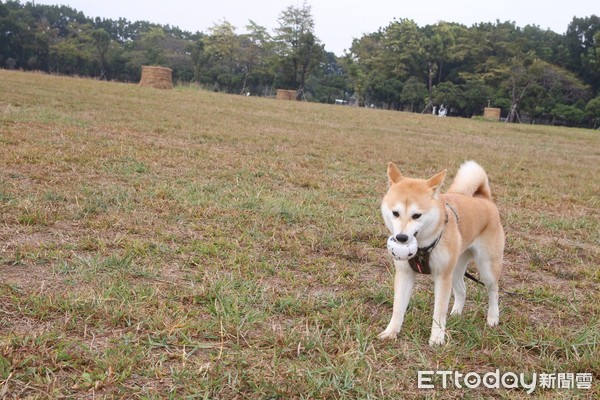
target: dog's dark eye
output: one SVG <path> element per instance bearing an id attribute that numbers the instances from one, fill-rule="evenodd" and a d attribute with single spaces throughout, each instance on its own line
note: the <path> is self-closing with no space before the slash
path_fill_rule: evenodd
<path id="1" fill-rule="evenodd" d="M 422 214 L 418 213 L 416 213 L 412 215 L 412 219 L 415 220 L 419 219 L 420 218 Z"/>
<path id="2" fill-rule="evenodd" d="M 395 211 L 392 212 L 394 213 L 392 213 L 394 217 L 398 218 L 400 216 L 399 212 Z"/>

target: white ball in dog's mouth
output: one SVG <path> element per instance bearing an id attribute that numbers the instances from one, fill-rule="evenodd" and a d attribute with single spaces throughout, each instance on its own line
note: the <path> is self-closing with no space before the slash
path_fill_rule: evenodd
<path id="1" fill-rule="evenodd" d="M 418 249 L 418 244 L 416 239 L 413 235 L 406 243 L 400 243 L 396 238 L 394 234 L 388 238 L 387 243 L 387 247 L 388 251 L 394 259 L 401 260 L 408 260 L 413 257 L 417 253 Z"/>

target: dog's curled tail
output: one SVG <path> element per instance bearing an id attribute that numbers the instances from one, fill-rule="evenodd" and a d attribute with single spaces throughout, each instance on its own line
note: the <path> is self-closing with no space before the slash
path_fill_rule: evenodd
<path id="1" fill-rule="evenodd" d="M 474 161 L 467 161 L 461 165 L 448 191 L 450 193 L 458 193 L 475 197 L 481 197 L 492 200 L 492 196 L 487 175 L 482 167 Z"/>

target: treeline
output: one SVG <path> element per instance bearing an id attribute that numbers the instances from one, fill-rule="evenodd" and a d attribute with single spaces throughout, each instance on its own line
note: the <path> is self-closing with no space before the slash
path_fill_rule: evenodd
<path id="1" fill-rule="evenodd" d="M 272 95 L 276 88 L 299 89 L 299 96 L 318 101 L 332 102 L 334 98 L 351 90 L 335 55 L 326 51 L 314 33 L 314 23 L 310 7 L 305 4 L 299 7 L 291 6 L 281 12 L 278 28 L 271 32 L 250 20 L 243 33 L 237 33 L 236 27 L 226 21 L 216 24 L 206 32 L 188 32 L 175 27 L 142 21 L 132 22 L 122 18 L 116 20 L 86 17 L 83 13 L 66 6 L 36 5 L 30 2 L 22 4 L 18 1 L 0 2 L 0 67 L 44 71 L 61 74 L 87 76 L 127 82 L 139 82 L 142 65 L 159 65 L 171 68 L 176 83 L 196 82 L 213 90 L 231 93 L 250 93 L 256 95 Z M 303 90 L 310 85 L 310 93 Z"/>
<path id="2" fill-rule="evenodd" d="M 215 91 L 272 96 L 277 88 L 297 89 L 299 99 L 332 103 L 337 99 L 361 106 L 430 113 L 442 106 L 452 115 L 466 117 L 481 115 L 485 106 L 501 108 L 504 120 L 514 121 L 596 127 L 600 124 L 600 17 L 573 18 L 564 35 L 534 26 L 518 27 L 512 22 L 483 23 L 469 27 L 460 24 L 443 22 L 422 27 L 407 19 L 393 20 L 388 26 L 354 40 L 348 52 L 340 57 L 326 50 L 314 32 L 314 22 L 309 5 L 289 6 L 279 14 L 278 27 L 271 32 L 250 20 L 241 33 L 227 21 L 221 21 L 206 32 L 188 32 L 175 27 L 147 22 L 91 18 L 69 7 L 5 1 L 0 3 L 0 68 L 34 70 L 128 82 L 139 82 L 142 65 L 159 65 L 171 68 L 176 83 L 196 83 Z"/>
<path id="3" fill-rule="evenodd" d="M 347 69 L 359 100 L 366 103 L 373 101 L 391 108 L 430 112 L 433 107 L 445 104 L 452 114 L 468 117 L 481 114 L 485 106 L 500 107 L 508 121 L 520 121 L 577 125 L 596 124 L 600 115 L 600 101 L 598 97 L 600 85 L 600 20 L 596 15 L 586 18 L 573 18 L 564 36 L 535 26 L 518 27 L 512 22 L 482 23 L 468 28 L 459 24 L 443 22 L 420 28 L 411 20 L 395 20 L 383 29 L 354 40 L 348 60 Z"/>

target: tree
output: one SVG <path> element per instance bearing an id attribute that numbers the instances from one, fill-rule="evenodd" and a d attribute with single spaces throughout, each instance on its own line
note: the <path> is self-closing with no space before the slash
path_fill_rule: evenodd
<path id="1" fill-rule="evenodd" d="M 205 50 L 205 39 L 204 35 L 200 35 L 199 37 L 187 46 L 187 51 L 190 55 L 192 60 L 194 71 L 193 79 L 198 82 L 202 84 L 205 71 L 205 66 L 207 65 L 209 57 Z"/>
<path id="2" fill-rule="evenodd" d="M 335 54 L 331 52 L 325 52 L 324 61 L 318 64 L 313 70 L 310 76 L 307 80 L 306 87 L 306 91 L 310 94 L 312 98 L 320 102 L 327 103 L 334 103 L 336 99 L 348 100 L 348 95 L 352 90 L 350 80 L 346 74 L 341 62 Z"/>
<path id="3" fill-rule="evenodd" d="M 403 87 L 403 83 L 399 78 L 387 76 L 381 71 L 375 70 L 369 73 L 368 82 L 368 92 L 370 96 L 375 102 L 379 103 L 389 109 L 400 109 L 402 100 L 401 97 Z"/>
<path id="4" fill-rule="evenodd" d="M 584 73 L 582 77 L 585 81 L 591 85 L 597 94 L 600 90 L 600 25 L 597 32 L 596 31 L 593 37 L 593 46 L 587 49 L 586 53 L 581 55 L 581 61 L 582 65 L 581 68 Z"/>
<path id="5" fill-rule="evenodd" d="M 393 75 L 403 81 L 411 77 L 417 77 L 425 79 L 427 75 L 424 71 L 424 67 L 428 64 L 426 58 L 423 35 L 414 21 L 406 19 L 392 22 L 384 31 L 383 44 L 382 48 L 383 52 L 379 57 L 382 57 L 387 68 Z"/>
<path id="6" fill-rule="evenodd" d="M 518 110 L 523 102 L 530 102 L 529 109 L 533 111 L 541 106 L 545 107 L 549 112 L 559 104 L 571 105 L 578 101 L 584 101 L 588 95 L 588 88 L 572 74 L 561 68 L 536 58 L 531 53 L 524 56 L 512 58 L 510 64 L 501 66 L 489 74 L 484 75 L 485 79 L 492 83 L 497 80 L 499 86 L 504 88 L 508 91 L 511 102 L 506 122 L 514 122 L 519 119 Z"/>
<path id="7" fill-rule="evenodd" d="M 206 51 L 209 56 L 214 67 L 218 68 L 218 72 L 216 76 L 217 83 L 226 87 L 228 92 L 233 92 L 234 71 L 237 64 L 237 59 L 239 55 L 239 37 L 235 34 L 236 27 L 224 19 L 223 22 L 210 28 L 210 34 L 206 40 Z"/>
<path id="8" fill-rule="evenodd" d="M 272 39 L 265 27 L 261 26 L 250 20 L 246 26 L 247 34 L 241 36 L 240 41 L 240 49 L 241 53 L 240 60 L 243 77 L 243 81 L 241 93 L 246 93 L 251 85 L 254 92 L 259 92 L 259 87 L 267 84 L 269 73 L 269 62 L 272 55 Z"/>
<path id="9" fill-rule="evenodd" d="M 412 77 L 407 80 L 402 89 L 401 100 L 404 104 L 409 104 L 408 110 L 413 111 L 420 106 L 425 98 L 427 93 L 427 89 L 425 85 L 422 81 L 414 77 Z"/>
<path id="10" fill-rule="evenodd" d="M 349 78 L 350 83 L 353 87 L 354 94 L 356 98 L 356 105 L 360 107 L 365 107 L 365 96 L 367 84 L 367 77 L 365 72 L 362 66 L 352 58 L 350 54 L 347 54 L 342 60 L 342 66 Z"/>
<path id="11" fill-rule="evenodd" d="M 35 39 L 35 30 L 31 28 L 35 27 L 35 21 L 32 15 L 25 10 L 18 7 L 19 3 L 7 2 L 7 5 L 0 4 L 0 67 L 27 68 L 28 62 L 31 58 L 36 56 Z"/>
<path id="12" fill-rule="evenodd" d="M 383 29 L 353 41 L 349 56 L 358 69 L 353 71 L 353 80 L 360 76 L 366 78 L 362 82 L 364 94 L 370 97 L 369 101 L 391 108 L 399 109 L 402 102 L 401 98 L 403 85 L 409 78 L 414 77 L 419 80 L 425 81 L 424 67 L 427 63 L 424 57 L 424 51 L 422 45 L 423 37 L 414 21 L 406 19 L 394 21 Z M 359 76 L 358 71 L 363 71 Z M 410 104 L 416 104 L 412 100 Z M 418 103 L 422 102 L 421 98 Z"/>
<path id="13" fill-rule="evenodd" d="M 323 54 L 323 46 L 314 34 L 314 23 L 311 11 L 311 7 L 305 2 L 299 7 L 291 6 L 287 7 L 280 15 L 278 20 L 279 26 L 276 30 L 276 36 L 275 38 L 279 45 L 279 53 L 283 74 L 282 84 L 293 87 L 298 89 L 298 99 L 304 94 L 304 88 L 307 76 L 314 67 L 322 60 Z"/>
<path id="14" fill-rule="evenodd" d="M 107 63 L 107 55 L 110 45 L 110 36 L 104 29 L 100 28 L 92 31 L 91 35 L 94 41 L 94 44 L 98 54 L 101 66 L 101 70 L 100 79 L 106 79 Z"/>
<path id="15" fill-rule="evenodd" d="M 443 82 L 437 85 L 433 88 L 433 102 L 440 105 L 444 104 L 448 108 L 452 107 L 456 107 L 461 108 L 462 94 L 459 86 L 450 81 L 446 81 L 448 82 Z"/>
<path id="16" fill-rule="evenodd" d="M 167 36 L 162 27 L 152 27 L 147 31 L 140 33 L 139 41 L 145 57 L 144 63 L 151 65 L 159 65 L 163 63 L 165 51 L 163 46 L 161 45 Z"/>
<path id="17" fill-rule="evenodd" d="M 585 116 L 584 111 L 577 107 L 572 105 L 558 104 L 552 111 L 553 120 L 552 124 L 554 125 L 556 123 L 556 119 L 563 121 L 569 125 L 577 125 L 581 123 Z"/>
<path id="18" fill-rule="evenodd" d="M 373 77 L 369 76 L 375 71 L 379 71 L 385 78 L 387 75 L 383 70 L 380 56 L 383 38 L 383 32 L 381 31 L 365 35 L 358 39 L 354 39 L 349 53 L 343 57 L 342 64 L 352 84 L 358 107 L 364 107 L 368 90 L 374 97 L 369 100 L 377 102 L 381 101 L 386 102 L 385 97 L 379 97 L 377 91 L 372 90 L 372 85 Z M 396 93 L 398 97 L 399 92 Z"/>
<path id="19" fill-rule="evenodd" d="M 479 115 L 483 114 L 483 110 L 486 105 L 488 100 L 492 97 L 491 90 L 484 82 L 482 79 L 469 79 L 467 82 L 461 85 L 461 96 L 462 100 L 461 109 L 462 115 L 469 117 L 477 114 Z"/>
<path id="20" fill-rule="evenodd" d="M 600 123 L 600 95 L 588 102 L 585 108 L 586 114 L 591 121 L 592 127 L 595 129 L 599 127 Z"/>
<path id="21" fill-rule="evenodd" d="M 509 92 L 511 103 L 506 122 L 514 122 L 519 119 L 518 110 L 520 104 L 525 97 L 528 91 L 541 71 L 542 67 L 539 61 L 529 58 L 523 59 L 519 57 L 513 57 L 508 65 L 500 67 L 497 71 L 505 75 L 505 84 Z"/>
<path id="22" fill-rule="evenodd" d="M 442 79 L 442 73 L 445 60 L 448 58 L 449 50 L 454 44 L 454 35 L 451 27 L 446 23 L 440 23 L 433 26 L 429 26 L 424 29 L 424 35 L 423 44 L 428 66 L 428 102 L 422 113 L 431 112 L 433 107 L 433 79 L 437 73 L 437 82 L 440 83 Z"/>
<path id="23" fill-rule="evenodd" d="M 596 36 L 600 31 L 600 17 L 594 15 L 584 18 L 580 18 L 574 17 L 567 29 L 565 36 L 565 43 L 570 55 L 569 65 L 568 66 L 570 70 L 578 73 L 585 82 L 592 85 L 595 91 L 600 90 L 600 70 L 598 62 L 600 47 Z"/>

